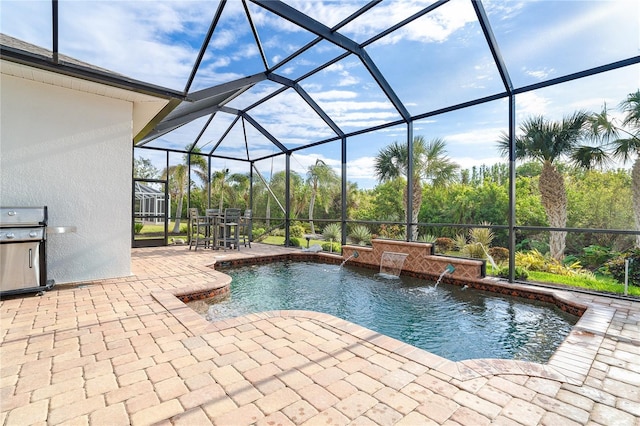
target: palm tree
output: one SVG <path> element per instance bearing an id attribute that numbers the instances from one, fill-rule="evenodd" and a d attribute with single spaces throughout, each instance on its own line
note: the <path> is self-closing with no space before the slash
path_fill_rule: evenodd
<path id="1" fill-rule="evenodd" d="M 227 188 L 226 181 L 230 170 L 225 168 L 219 171 L 213 172 L 211 178 L 211 195 L 215 192 L 218 194 L 219 211 L 223 211 L 225 195 L 228 191 L 228 186 Z"/>
<path id="2" fill-rule="evenodd" d="M 192 170 L 203 182 L 207 182 L 206 162 L 202 156 L 197 154 L 199 151 L 196 147 L 191 154 L 185 154 L 183 157 L 183 162 L 165 169 L 163 173 L 163 179 L 169 180 L 169 189 L 172 199 L 177 200 L 176 212 L 176 216 L 172 233 L 177 234 L 180 232 L 180 226 L 184 197 L 186 193 L 188 184 L 190 183 L 189 171 L 187 155 L 190 155 L 191 164 Z"/>
<path id="3" fill-rule="evenodd" d="M 313 214 L 316 201 L 317 199 L 326 211 L 329 207 L 332 200 L 332 194 L 335 193 L 335 189 L 339 180 L 335 171 L 322 160 L 317 159 L 314 165 L 309 167 L 307 173 L 307 183 L 311 189 L 309 207 L 309 220 L 311 233 L 315 234 L 313 219 Z"/>
<path id="4" fill-rule="evenodd" d="M 459 166 L 450 160 L 446 155 L 446 144 L 444 140 L 439 138 L 426 142 L 423 136 L 415 136 L 413 142 L 413 159 L 412 170 L 413 186 L 411 190 L 412 196 L 412 241 L 417 240 L 418 234 L 418 216 L 422 200 L 422 189 L 424 184 L 439 185 L 449 183 L 455 180 Z M 394 142 L 380 151 L 375 160 L 374 166 L 377 178 L 382 182 L 390 181 L 402 176 L 407 177 L 409 169 L 408 156 L 409 151 L 407 143 Z M 406 218 L 406 212 L 408 196 L 408 189 L 405 185 L 403 196 L 403 208 Z"/>
<path id="5" fill-rule="evenodd" d="M 165 169 L 163 175 L 163 179 L 167 179 L 169 182 L 169 189 L 172 199 L 177 200 L 177 204 L 175 214 L 176 216 L 172 233 L 176 234 L 180 232 L 180 221 L 182 212 L 184 195 L 185 194 L 188 181 L 188 166 L 185 164 L 178 164 Z"/>
<path id="6" fill-rule="evenodd" d="M 621 126 L 616 129 L 626 137 L 621 138 L 616 138 L 612 143 L 614 151 L 613 155 L 625 162 L 630 161 L 635 155 L 635 160 L 632 167 L 632 194 L 634 214 L 636 225 L 636 229 L 640 231 L 640 90 L 629 94 L 625 100 L 621 102 L 620 108 L 625 114 Z M 640 235 L 636 235 L 636 246 L 640 248 Z"/>
<path id="7" fill-rule="evenodd" d="M 532 160 L 542 163 L 542 169 L 539 179 L 539 188 L 541 196 L 541 202 L 545 210 L 550 227 L 555 228 L 566 228 L 567 216 L 567 197 L 563 174 L 556 168 L 562 157 L 572 160 L 575 164 L 585 166 L 590 163 L 586 159 L 597 159 L 597 155 L 589 153 L 589 147 L 579 144 L 586 134 L 585 130 L 590 116 L 584 112 L 576 112 L 569 116 L 565 116 L 561 122 L 555 122 L 549 121 L 542 116 L 531 117 L 523 121 L 520 126 L 521 135 L 515 138 L 515 155 L 517 160 Z M 557 260 L 563 260 L 566 238 L 566 231 L 550 231 L 550 255 Z M 503 133 L 499 141 L 499 147 L 503 154 L 508 154 L 510 144 L 508 135 Z"/>

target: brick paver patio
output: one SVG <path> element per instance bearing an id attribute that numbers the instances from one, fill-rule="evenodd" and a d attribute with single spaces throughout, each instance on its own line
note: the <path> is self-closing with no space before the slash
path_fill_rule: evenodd
<path id="1" fill-rule="evenodd" d="M 290 311 L 262 313 L 211 324 L 173 296 L 218 286 L 229 278 L 207 266 L 236 256 L 256 256 L 286 249 L 256 244 L 239 252 L 190 251 L 183 247 L 133 249 L 133 277 L 59 286 L 42 296 L 28 295 L 0 301 L 1 334 L 0 369 L 1 425 L 128 425 L 158 424 L 165 425 L 304 425 L 325 424 L 480 425 L 493 423 L 504 425 L 640 425 L 640 302 L 561 291 L 562 296 L 590 307 L 547 365 L 501 360 L 473 360 L 455 363 L 329 315 L 303 311 Z"/>

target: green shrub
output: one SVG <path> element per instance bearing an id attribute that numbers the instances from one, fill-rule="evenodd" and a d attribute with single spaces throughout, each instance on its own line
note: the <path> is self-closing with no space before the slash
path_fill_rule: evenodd
<path id="1" fill-rule="evenodd" d="M 304 227 L 301 225 L 297 224 L 297 225 L 290 226 L 290 236 L 297 238 L 303 238 L 304 234 Z"/>
<path id="2" fill-rule="evenodd" d="M 136 234 L 140 234 L 144 226 L 144 224 L 140 222 L 136 222 L 135 224 L 134 222 L 134 233 Z"/>
<path id="3" fill-rule="evenodd" d="M 463 234 L 457 234 L 453 240 L 454 241 L 454 245 L 458 250 L 462 251 L 467 244 L 468 244 L 466 236 Z"/>
<path id="4" fill-rule="evenodd" d="M 295 237 L 291 237 L 289 240 L 289 246 L 297 247 L 301 247 L 301 242 L 299 238 Z"/>
<path id="5" fill-rule="evenodd" d="M 342 232 L 340 224 L 336 223 L 332 223 L 325 226 L 323 230 L 323 238 L 328 241 L 332 240 L 335 241 L 340 241 L 342 237 Z"/>
<path id="6" fill-rule="evenodd" d="M 602 267 L 607 262 L 612 259 L 616 255 L 610 248 L 597 245 L 590 245 L 590 246 L 583 248 L 583 253 L 578 259 L 583 266 L 592 270 L 595 270 Z"/>
<path id="7" fill-rule="evenodd" d="M 526 280 L 528 277 L 528 271 L 524 268 L 517 266 L 516 266 L 515 270 L 515 274 L 514 278 L 517 280 Z M 504 278 L 509 278 L 509 267 L 507 266 L 505 267 L 500 268 L 496 275 L 499 277 Z"/>
<path id="8" fill-rule="evenodd" d="M 321 244 L 321 246 L 324 251 L 336 253 L 340 253 L 341 251 L 341 245 L 336 242 L 332 243 L 330 242 L 326 242 Z"/>
<path id="9" fill-rule="evenodd" d="M 440 237 L 435 240 L 436 248 L 440 253 L 445 253 L 451 251 L 455 248 L 455 242 L 453 239 L 446 237 Z"/>
<path id="10" fill-rule="evenodd" d="M 469 239 L 471 243 L 482 244 L 484 248 L 488 250 L 494 238 L 494 234 L 490 228 L 471 228 L 469 231 Z M 482 225 L 487 226 L 492 225 L 488 222 L 482 222 Z"/>
<path id="11" fill-rule="evenodd" d="M 515 261 L 517 266 L 522 267 L 530 271 L 548 272 L 553 274 L 566 276 L 587 275 L 587 271 L 582 270 L 580 263 L 577 261 L 571 264 L 566 265 L 553 258 L 548 255 L 544 255 L 535 249 L 527 252 L 517 252 L 515 256 Z"/>
<path id="12" fill-rule="evenodd" d="M 404 234 L 404 226 L 395 224 L 380 224 L 379 237 L 390 239 L 401 239 L 402 234 Z"/>
<path id="13" fill-rule="evenodd" d="M 436 241 L 436 237 L 434 235 L 430 234 L 423 234 L 425 235 L 420 235 L 418 239 L 419 242 L 425 242 L 432 243 Z"/>
<path id="14" fill-rule="evenodd" d="M 261 227 L 257 227 L 259 228 L 253 228 L 252 231 L 252 235 L 254 239 L 257 239 L 261 237 L 265 234 L 265 229 Z"/>
<path id="15" fill-rule="evenodd" d="M 368 227 L 364 225 L 357 225 L 353 227 L 351 232 L 349 236 L 354 244 L 361 245 L 371 244 L 371 233 Z"/>
<path id="16" fill-rule="evenodd" d="M 624 283 L 625 273 L 625 260 L 629 258 L 629 269 L 628 284 L 636 286 L 640 286 L 640 249 L 636 248 L 623 253 L 605 263 L 605 269 L 604 267 L 605 274 L 611 276 L 621 283 Z"/>
<path id="17" fill-rule="evenodd" d="M 520 243 L 516 244 L 516 252 L 525 251 L 536 250 L 541 253 L 545 254 L 549 252 L 549 247 L 548 243 L 540 241 L 533 239 L 523 239 Z"/>
<path id="18" fill-rule="evenodd" d="M 180 226 L 180 233 L 183 234 L 187 234 L 188 232 L 188 225 L 186 224 Z"/>
<path id="19" fill-rule="evenodd" d="M 499 263 L 507 261 L 509 257 L 509 251 L 507 248 L 501 247 L 492 247 L 488 249 L 488 251 L 489 255 L 493 258 L 496 263 Z"/>

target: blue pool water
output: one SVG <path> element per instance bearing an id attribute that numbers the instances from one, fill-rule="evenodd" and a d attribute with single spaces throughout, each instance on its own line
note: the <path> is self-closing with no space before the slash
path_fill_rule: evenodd
<path id="1" fill-rule="evenodd" d="M 563 312 L 553 305 L 443 284 L 435 288 L 433 282 L 405 277 L 393 279 L 380 277 L 372 271 L 353 267 L 301 262 L 284 262 L 225 270 L 232 278 L 230 295 L 222 301 L 211 301 L 205 316 L 212 321 L 258 312 L 274 310 L 309 310 L 330 314 L 387 335 L 454 361 L 478 358 L 518 359 L 543 363 L 547 361 L 579 318 Z"/>

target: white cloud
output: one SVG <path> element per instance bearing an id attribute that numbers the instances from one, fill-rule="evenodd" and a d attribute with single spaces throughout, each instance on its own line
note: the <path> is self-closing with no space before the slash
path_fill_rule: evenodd
<path id="1" fill-rule="evenodd" d="M 516 107 L 517 117 L 521 119 L 528 116 L 535 115 L 545 115 L 550 104 L 550 100 L 540 95 L 536 92 L 528 92 L 518 95 L 516 98 Z"/>
<path id="2" fill-rule="evenodd" d="M 395 44 L 403 40 L 408 40 L 426 42 L 442 42 L 468 23 L 477 21 L 472 7 L 467 1 L 453 0 L 434 11 L 405 26 L 379 41 L 379 43 L 390 44 Z M 369 38 L 427 7 L 434 2 L 410 1 L 399 0 L 382 3 L 366 14 L 345 27 L 345 32 L 359 39 Z"/>
<path id="3" fill-rule="evenodd" d="M 523 67 L 523 70 L 524 74 L 531 76 L 538 80 L 545 80 L 549 78 L 551 76 L 555 74 L 555 69 L 553 68 L 549 68 L 545 67 L 537 70 L 529 69 L 527 67 Z"/>
<path id="4" fill-rule="evenodd" d="M 368 156 L 364 156 L 347 162 L 347 171 L 349 180 L 357 180 L 366 179 L 375 180 L 376 178 L 374 166 L 375 162 L 375 157 Z"/>
<path id="5" fill-rule="evenodd" d="M 210 41 L 209 46 L 215 49 L 221 50 L 226 48 L 233 44 L 236 40 L 236 36 L 234 32 L 228 29 L 221 30 L 215 31 Z"/>

